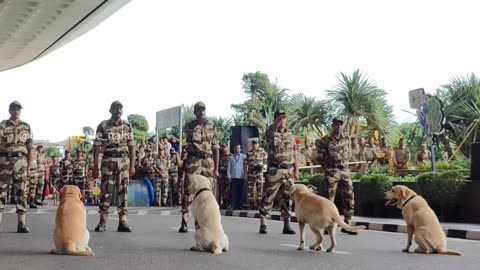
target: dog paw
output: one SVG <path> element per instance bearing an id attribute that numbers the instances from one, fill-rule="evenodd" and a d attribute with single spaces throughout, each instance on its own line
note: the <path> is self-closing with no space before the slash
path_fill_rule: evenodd
<path id="1" fill-rule="evenodd" d="M 328 252 L 333 252 L 334 250 L 334 248 L 329 248 L 325 251 Z"/>
<path id="2" fill-rule="evenodd" d="M 408 253 L 409 251 L 409 249 L 408 248 L 404 248 L 403 250 L 402 248 L 402 252 L 404 252 Z"/>
<path id="3" fill-rule="evenodd" d="M 203 248 L 202 248 L 198 246 L 193 246 L 189 249 L 192 251 L 203 251 Z"/>
<path id="4" fill-rule="evenodd" d="M 302 251 L 304 250 L 304 246 L 299 246 L 297 249 L 297 250 Z"/>
<path id="5" fill-rule="evenodd" d="M 222 250 L 219 248 L 217 249 L 212 252 L 214 255 L 218 255 L 222 253 Z"/>

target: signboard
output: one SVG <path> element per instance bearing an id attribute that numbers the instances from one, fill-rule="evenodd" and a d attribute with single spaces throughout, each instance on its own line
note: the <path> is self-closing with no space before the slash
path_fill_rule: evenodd
<path id="1" fill-rule="evenodd" d="M 438 97 L 430 95 L 425 95 L 423 104 L 417 110 L 417 115 L 419 119 L 420 124 L 423 128 L 424 131 L 427 138 L 431 138 L 435 135 L 440 133 L 443 131 L 444 119 L 443 105 L 441 101 Z"/>
<path id="2" fill-rule="evenodd" d="M 177 126 L 181 126 L 182 110 L 182 106 L 178 106 L 176 107 L 175 107 L 156 112 L 156 131 Z"/>
<path id="3" fill-rule="evenodd" d="M 422 106 L 424 99 L 425 96 L 425 92 L 423 88 L 419 88 L 419 89 L 412 90 L 409 92 L 409 96 L 410 106 L 412 109 L 418 109 Z"/>

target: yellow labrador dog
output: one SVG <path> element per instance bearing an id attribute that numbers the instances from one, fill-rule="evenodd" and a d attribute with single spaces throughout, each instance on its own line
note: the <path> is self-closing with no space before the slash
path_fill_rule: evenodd
<path id="1" fill-rule="evenodd" d="M 463 254 L 457 251 L 450 251 L 446 250 L 446 237 L 444 232 L 437 217 L 424 198 L 418 195 L 412 190 L 405 186 L 401 185 L 398 185 L 393 187 L 390 191 L 385 192 L 386 206 L 396 206 L 402 210 L 402 215 L 406 223 L 408 236 L 407 245 L 402 251 L 405 252 L 409 252 L 409 249 L 412 243 L 412 237 L 415 233 L 415 242 L 419 245 L 413 252 L 420 253 L 436 253 L 450 255 L 457 255 L 462 256 Z"/>
<path id="2" fill-rule="evenodd" d="M 227 236 L 224 232 L 221 222 L 221 216 L 218 204 L 212 191 L 211 183 L 209 179 L 200 175 L 196 175 L 190 180 L 189 189 L 190 194 L 194 196 L 192 207 L 192 212 L 195 222 L 195 227 L 196 231 L 195 236 L 196 245 L 190 249 L 194 251 L 209 251 L 215 254 L 220 254 L 229 250 L 229 241 Z"/>
<path id="3" fill-rule="evenodd" d="M 86 227 L 86 210 L 81 200 L 82 196 L 80 189 L 76 186 L 72 185 L 67 185 L 60 190 L 60 203 L 57 209 L 55 223 L 55 227 L 53 237 L 55 248 L 50 252 L 53 254 L 74 255 L 81 256 L 96 256 L 88 245 L 90 237 L 89 232 Z"/>
<path id="4" fill-rule="evenodd" d="M 325 251 L 332 252 L 336 246 L 335 229 L 337 224 L 345 230 L 355 232 L 365 229 L 365 226 L 351 226 L 347 224 L 342 220 L 338 210 L 334 203 L 327 199 L 314 193 L 306 186 L 302 184 L 294 184 L 290 191 L 292 200 L 295 202 L 295 211 L 300 230 L 300 244 L 297 250 L 303 250 L 305 243 L 305 224 L 309 225 L 311 230 L 316 236 L 316 242 L 308 248 L 315 250 L 322 250 L 322 240 L 323 242 L 322 232 L 327 229 L 331 242 L 331 246 Z"/>

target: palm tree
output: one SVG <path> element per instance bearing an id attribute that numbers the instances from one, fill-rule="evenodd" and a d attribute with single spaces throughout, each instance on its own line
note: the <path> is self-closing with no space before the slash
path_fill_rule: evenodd
<path id="1" fill-rule="evenodd" d="M 218 140 L 222 143 L 228 143 L 230 139 L 231 131 L 230 127 L 231 127 L 233 122 L 232 119 L 230 119 L 219 117 L 209 117 L 209 122 L 215 127 L 217 135 Z"/>
<path id="2" fill-rule="evenodd" d="M 388 105 L 386 99 L 386 92 L 378 88 L 375 82 L 369 79 L 358 70 L 355 70 L 351 76 L 342 73 L 338 83 L 334 90 L 327 90 L 328 102 L 335 108 L 340 108 L 336 113 L 340 114 L 346 117 L 346 122 L 348 129 L 349 136 L 356 137 L 370 130 L 378 130 L 382 133 L 386 132 L 388 128 L 393 122 L 393 111 L 392 106 Z"/>
<path id="3" fill-rule="evenodd" d="M 262 130 L 264 130 L 273 123 L 273 118 L 274 114 L 277 110 L 281 110 L 286 111 L 288 108 L 288 103 L 289 97 L 288 93 L 289 89 L 283 88 L 279 85 L 276 80 L 268 89 L 259 96 L 259 100 L 262 104 L 261 113 L 264 121 Z"/>
<path id="4" fill-rule="evenodd" d="M 291 109 L 289 113 L 291 117 L 290 125 L 291 129 L 295 131 L 295 133 L 303 133 L 312 129 L 319 137 L 323 137 L 325 133 L 323 128 L 328 125 L 328 121 L 332 118 L 331 111 L 332 111 L 327 102 L 317 100 L 313 97 L 308 97 L 303 94 L 296 94 L 291 97 L 290 101 L 291 105 Z"/>
<path id="5" fill-rule="evenodd" d="M 470 157 L 470 143 L 478 141 L 477 140 L 480 129 L 479 123 L 480 115 L 480 79 L 473 73 L 466 76 L 461 76 L 453 77 L 448 84 L 443 85 L 437 89 L 437 95 L 442 100 L 445 117 L 445 132 L 439 137 L 447 150 L 450 158 L 454 154 L 450 143 L 461 145 L 461 151 L 466 157 Z M 466 143 L 462 144 L 464 140 Z"/>

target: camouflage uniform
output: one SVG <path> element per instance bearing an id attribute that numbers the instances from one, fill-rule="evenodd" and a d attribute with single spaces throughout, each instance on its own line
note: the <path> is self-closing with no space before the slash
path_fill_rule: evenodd
<path id="1" fill-rule="evenodd" d="M 179 166 L 177 158 L 178 158 L 178 153 L 172 151 L 173 147 L 170 151 L 170 165 L 168 173 L 169 177 L 169 185 L 171 188 L 171 194 L 170 196 L 172 204 L 176 204 L 181 205 L 181 202 L 179 198 L 179 189 L 178 172 L 178 168 Z"/>
<path id="2" fill-rule="evenodd" d="M 201 175 L 210 179 L 212 186 L 212 190 L 215 190 L 215 183 L 214 176 L 215 164 L 213 158 L 213 152 L 215 149 L 219 149 L 219 143 L 214 126 L 207 122 L 204 126 L 197 120 L 193 120 L 188 124 L 186 132 L 186 139 L 187 143 L 186 147 L 187 157 L 183 164 L 183 171 L 185 172 L 183 200 L 182 201 L 182 226 L 178 232 L 186 232 L 186 222 L 189 211 L 189 207 L 192 203 L 189 199 L 190 194 L 188 189 L 191 178 L 195 175 Z"/>
<path id="3" fill-rule="evenodd" d="M 101 164 L 101 190 L 99 212 L 105 219 L 109 212 L 109 208 L 112 202 L 112 198 L 115 187 L 117 195 L 117 210 L 121 221 L 125 219 L 128 213 L 127 208 L 128 194 L 129 172 L 130 166 L 129 147 L 134 147 L 132 128 L 127 122 L 122 120 L 117 124 L 112 119 L 102 121 L 98 126 L 96 133 L 95 146 L 99 146 L 103 150 L 103 154 Z"/>
<path id="4" fill-rule="evenodd" d="M 228 166 L 231 154 L 229 153 L 226 155 L 225 153 L 221 153 L 219 159 L 219 176 L 218 180 L 219 190 L 220 200 L 222 207 L 222 208 L 226 208 L 230 206 L 231 184 L 230 180 L 228 177 Z"/>
<path id="5" fill-rule="evenodd" d="M 36 197 L 36 203 L 40 203 L 41 202 L 45 184 L 45 175 L 47 167 L 47 163 L 46 154 L 45 152 L 41 153 L 42 152 L 37 151 L 37 168 L 38 178 L 37 182 L 38 182 L 37 186 Z"/>
<path id="6" fill-rule="evenodd" d="M 73 178 L 73 160 L 70 158 L 64 157 L 60 162 L 61 181 L 59 182 L 58 187 L 59 191 L 63 186 L 70 184 L 72 184 Z"/>
<path id="7" fill-rule="evenodd" d="M 341 194 L 343 199 L 343 212 L 346 223 L 350 223 L 354 213 L 354 198 L 353 187 L 350 172 L 348 167 L 348 163 L 351 153 L 350 139 L 346 134 L 341 134 L 338 140 L 335 136 L 331 135 L 322 138 L 320 145 L 320 163 L 325 171 L 325 175 L 328 186 L 328 198 L 333 202 L 335 198 L 337 187 Z"/>
<path id="8" fill-rule="evenodd" d="M 16 207 L 16 212 L 18 215 L 19 226 L 16 232 L 28 232 L 28 229 L 25 225 L 27 198 L 27 160 L 28 150 L 32 150 L 34 146 L 32 136 L 32 132 L 29 124 L 20 120 L 17 126 L 11 119 L 0 122 L 0 225 L 5 204 L 9 185 L 13 185 Z"/>
<path id="9" fill-rule="evenodd" d="M 73 184 L 79 187 L 82 192 L 84 191 L 84 183 L 86 175 L 85 170 L 86 172 L 86 167 L 87 165 L 85 160 L 81 159 L 82 160 L 75 159 L 73 162 Z"/>
<path id="10" fill-rule="evenodd" d="M 266 163 L 267 165 L 267 153 L 261 148 L 247 152 L 247 156 L 248 170 L 247 174 L 248 180 L 248 201 L 251 209 L 256 209 L 261 202 L 264 180 L 263 168 Z"/>
<path id="11" fill-rule="evenodd" d="M 59 184 L 61 178 L 60 167 L 59 162 L 58 161 L 54 161 L 54 162 L 50 168 L 50 181 L 53 186 L 54 184 L 54 186 Z"/>
<path id="12" fill-rule="evenodd" d="M 351 155 L 349 161 L 352 162 L 358 162 L 365 161 L 365 148 L 363 148 L 358 145 L 353 145 L 352 143 L 351 148 Z M 349 165 L 350 170 L 354 172 L 360 172 L 363 164 L 353 164 Z"/>
<path id="13" fill-rule="evenodd" d="M 36 208 L 35 203 L 38 179 L 37 164 L 36 155 L 37 157 L 37 151 L 34 149 L 31 150 L 32 154 L 32 159 L 30 162 L 30 177 L 28 177 L 28 200 L 27 200 L 30 205 L 30 208 Z"/>
<path id="14" fill-rule="evenodd" d="M 263 195 L 262 202 L 259 209 L 260 215 L 263 219 L 269 215 L 273 206 L 275 198 L 279 192 L 280 200 L 279 202 L 281 210 L 281 215 L 285 221 L 290 219 L 290 189 L 294 182 L 295 147 L 295 139 L 293 133 L 287 130 L 283 133 L 273 130 L 273 124 L 267 131 L 266 136 L 266 140 L 268 156 L 268 165 L 266 179 L 263 189 Z"/>
<path id="15" fill-rule="evenodd" d="M 161 156 L 156 159 L 156 163 L 155 165 L 156 167 L 162 174 L 157 173 L 155 180 L 155 191 L 156 197 L 155 195 L 157 205 L 166 206 L 168 196 L 169 182 L 169 177 L 168 172 L 170 164 L 169 165 L 170 162 L 167 156 Z"/>
<path id="16" fill-rule="evenodd" d="M 142 163 L 143 169 L 144 177 L 148 178 L 152 185 L 153 186 L 155 186 L 155 175 L 154 164 L 155 160 L 154 158 L 150 156 L 146 156 L 143 160 L 143 165 Z"/>
<path id="17" fill-rule="evenodd" d="M 416 159 L 417 165 L 422 164 L 430 164 L 431 162 L 431 152 L 429 150 L 425 150 L 425 152 L 422 152 L 421 150 L 419 151 L 418 151 L 416 155 Z"/>
<path id="18" fill-rule="evenodd" d="M 394 151 L 394 159 L 395 169 L 408 169 L 408 164 L 410 157 L 410 151 L 408 147 L 404 147 L 403 149 L 397 148 Z"/>

